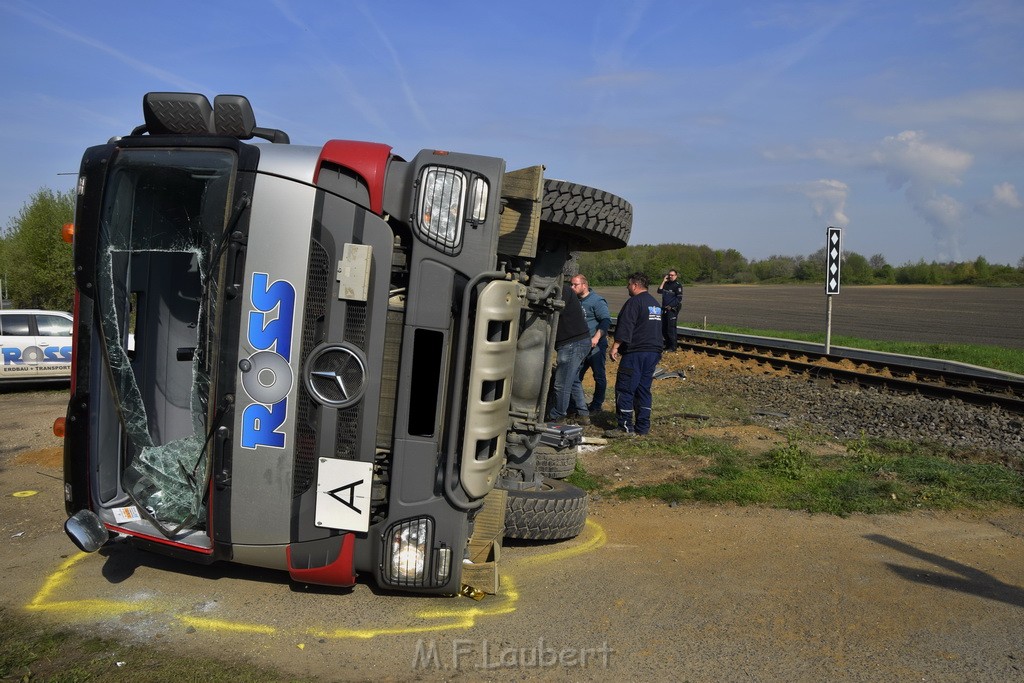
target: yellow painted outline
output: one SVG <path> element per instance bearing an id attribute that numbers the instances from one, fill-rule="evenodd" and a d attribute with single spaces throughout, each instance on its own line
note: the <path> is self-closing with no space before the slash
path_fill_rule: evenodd
<path id="1" fill-rule="evenodd" d="M 42 587 L 25 607 L 29 611 L 47 611 L 56 612 L 68 617 L 91 617 L 101 613 L 115 615 L 144 609 L 154 611 L 159 608 L 159 602 L 155 600 L 142 600 L 132 603 L 126 603 L 117 601 L 94 599 L 63 601 L 50 601 L 51 596 L 69 583 L 74 565 L 91 556 L 83 551 L 65 560 L 56 571 L 47 577 Z"/>
<path id="2" fill-rule="evenodd" d="M 509 614 L 515 611 L 520 595 L 512 577 L 502 574 L 499 595 L 489 597 L 485 606 L 475 604 L 439 609 L 429 609 L 414 613 L 414 617 L 428 623 L 413 626 L 354 629 L 329 629 L 314 627 L 290 632 L 296 636 L 306 636 L 324 639 L 370 639 L 381 636 L 408 635 L 447 630 L 472 628 L 482 618 Z M 171 606 L 162 601 L 150 599 L 129 602 L 95 599 L 60 601 L 52 598 L 70 583 L 75 565 L 91 555 L 80 552 L 64 561 L 57 570 L 48 576 L 40 589 L 26 606 L 26 610 L 54 612 L 66 617 L 84 620 L 133 612 L 169 610 Z M 586 528 L 592 536 L 579 545 L 515 561 L 517 567 L 558 562 L 597 550 L 607 542 L 607 535 L 599 523 L 587 519 Z M 289 632 L 267 625 L 230 621 L 171 613 L 172 617 L 182 624 L 198 630 L 269 635 L 276 635 Z"/>

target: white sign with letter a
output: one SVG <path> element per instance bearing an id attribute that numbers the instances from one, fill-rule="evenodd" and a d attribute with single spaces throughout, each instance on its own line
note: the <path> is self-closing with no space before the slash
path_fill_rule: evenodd
<path id="1" fill-rule="evenodd" d="M 369 528 L 373 464 L 368 462 L 328 458 L 319 458 L 318 465 L 315 522 L 317 526 L 349 531 L 366 532 Z"/>

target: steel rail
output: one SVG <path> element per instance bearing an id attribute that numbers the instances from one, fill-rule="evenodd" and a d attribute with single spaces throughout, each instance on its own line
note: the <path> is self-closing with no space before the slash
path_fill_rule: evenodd
<path id="1" fill-rule="evenodd" d="M 915 393 L 941 398 L 955 398 L 977 405 L 996 405 L 1010 412 L 1024 414 L 1024 376 L 960 362 L 845 347 L 831 346 L 829 355 L 825 353 L 823 344 L 771 337 L 765 337 L 678 327 L 679 346 L 701 352 L 743 358 L 839 381 L 852 382 L 867 386 L 884 387 L 904 393 Z M 868 367 L 871 371 L 846 369 L 832 364 L 846 359 L 858 367 Z"/>
<path id="2" fill-rule="evenodd" d="M 680 327 L 679 346 L 702 352 L 747 359 L 841 381 L 886 388 L 905 393 L 915 393 L 941 398 L 957 398 L 965 402 L 982 405 L 997 405 L 1011 412 L 1024 414 L 1024 376 L 950 361 L 832 346 L 829 354 L 825 355 L 823 345 L 775 338 L 713 332 Z M 848 359 L 860 369 L 841 368 L 831 363 Z"/>

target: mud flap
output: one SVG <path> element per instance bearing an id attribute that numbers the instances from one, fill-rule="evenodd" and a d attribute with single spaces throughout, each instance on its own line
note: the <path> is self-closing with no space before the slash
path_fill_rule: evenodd
<path id="1" fill-rule="evenodd" d="M 480 601 L 487 594 L 496 594 L 499 586 L 498 563 L 504 531 L 505 514 L 507 502 L 507 491 L 500 489 L 493 489 L 486 496 L 482 507 L 475 518 L 473 534 L 468 542 L 468 557 L 463 561 L 461 594 Z"/>

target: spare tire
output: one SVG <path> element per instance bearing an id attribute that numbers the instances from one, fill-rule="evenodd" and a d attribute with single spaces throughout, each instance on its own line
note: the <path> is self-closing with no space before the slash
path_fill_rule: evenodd
<path id="1" fill-rule="evenodd" d="M 633 212 L 631 204 L 617 195 L 587 186 L 560 180 L 545 179 L 540 221 L 541 232 L 556 233 L 572 240 L 572 251 L 602 251 L 622 248 L 627 245 L 631 231 Z"/>
<path id="2" fill-rule="evenodd" d="M 561 540 L 573 538 L 583 530 L 587 518 L 588 499 L 585 491 L 562 481 L 544 478 L 541 487 L 531 490 L 508 490 L 504 538 L 528 540 Z"/>
<path id="3" fill-rule="evenodd" d="M 548 446 L 538 446 L 534 451 L 536 462 L 536 472 L 542 476 L 553 479 L 564 479 L 574 472 L 577 458 L 576 447 L 558 450 Z"/>

